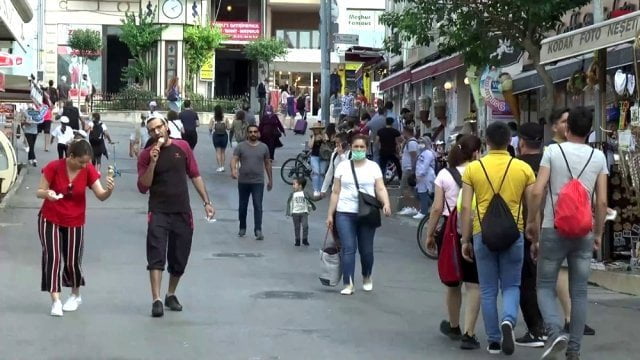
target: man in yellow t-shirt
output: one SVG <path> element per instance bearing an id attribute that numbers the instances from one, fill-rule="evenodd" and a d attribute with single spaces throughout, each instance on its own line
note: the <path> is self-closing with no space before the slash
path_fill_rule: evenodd
<path id="1" fill-rule="evenodd" d="M 506 150 L 511 140 L 511 131 L 505 123 L 495 122 L 486 129 L 486 142 L 490 149 L 489 153 L 480 160 L 469 163 L 463 176 L 462 209 L 461 217 L 462 225 L 462 251 L 465 261 L 476 261 L 480 284 L 482 313 L 489 344 L 488 349 L 489 353 L 511 355 L 515 349 L 515 341 L 513 329 L 516 325 L 519 305 L 521 273 L 524 253 L 522 232 L 524 231 L 522 211 L 524 198 L 529 196 L 532 186 L 535 182 L 535 176 L 530 166 L 522 161 L 511 157 Z M 485 244 L 482 237 L 481 221 L 494 195 L 499 193 L 508 206 L 521 234 L 520 238 L 504 251 L 491 251 Z M 501 286 L 503 302 L 502 318 L 499 320 L 497 308 L 498 285 Z M 477 206 L 472 209 L 472 199 L 475 194 Z M 475 211 L 479 214 L 472 219 L 472 215 Z M 473 234 L 473 243 L 470 242 Z"/>

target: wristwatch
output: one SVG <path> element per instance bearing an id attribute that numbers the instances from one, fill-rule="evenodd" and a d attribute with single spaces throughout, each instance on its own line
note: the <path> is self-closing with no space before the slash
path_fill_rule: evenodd
<path id="1" fill-rule="evenodd" d="M 212 205 L 212 202 L 210 201 L 206 201 L 208 202 L 204 202 L 203 206 L 206 207 L 208 205 Z"/>

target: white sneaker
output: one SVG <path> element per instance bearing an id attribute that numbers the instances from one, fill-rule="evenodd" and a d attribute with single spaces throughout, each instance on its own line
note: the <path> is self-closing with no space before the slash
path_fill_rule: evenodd
<path id="1" fill-rule="evenodd" d="M 342 295 L 352 295 L 354 293 L 354 289 L 353 285 L 349 285 L 345 287 L 341 292 Z"/>
<path id="2" fill-rule="evenodd" d="M 81 296 L 76 296 L 72 294 L 67 300 L 62 308 L 62 310 L 69 312 L 76 311 L 81 303 L 82 303 L 82 299 Z"/>
<path id="3" fill-rule="evenodd" d="M 221 167 L 220 168 L 220 172 L 225 172 L 225 167 L 223 166 Z"/>
<path id="4" fill-rule="evenodd" d="M 62 304 L 60 300 L 58 300 L 52 303 L 50 315 L 53 316 L 62 317 L 63 315 L 63 308 Z"/>
<path id="5" fill-rule="evenodd" d="M 313 194 L 314 198 L 316 198 L 320 197 L 320 195 L 321 193 L 316 191 L 315 190 Z"/>
<path id="6" fill-rule="evenodd" d="M 408 215 L 412 212 L 411 208 L 407 207 L 404 208 L 398 212 L 396 213 L 399 215 Z"/>
<path id="7" fill-rule="evenodd" d="M 419 213 L 413 216 L 412 218 L 418 220 L 419 220 L 423 219 L 426 215 L 423 214 L 419 212 Z"/>
<path id="8" fill-rule="evenodd" d="M 373 286 L 371 277 L 367 277 L 369 278 L 363 278 L 363 284 L 362 289 L 365 291 L 369 292 L 373 290 Z"/>

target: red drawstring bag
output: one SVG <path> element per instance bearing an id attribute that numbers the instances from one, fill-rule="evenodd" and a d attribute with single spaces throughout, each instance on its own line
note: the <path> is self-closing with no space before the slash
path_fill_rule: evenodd
<path id="1" fill-rule="evenodd" d="M 455 206 L 451 210 L 445 200 L 445 204 L 449 210 L 449 215 L 446 222 L 443 234 L 442 244 L 439 250 L 438 263 L 438 272 L 442 283 L 451 286 L 457 285 L 461 281 L 463 277 L 461 265 L 461 253 L 457 227 L 457 211 Z"/>
<path id="2" fill-rule="evenodd" d="M 585 186 L 579 179 L 589 164 L 594 152 L 593 148 L 590 156 L 579 175 L 575 179 L 573 176 L 564 152 L 561 146 L 559 146 L 571 178 L 560 190 L 558 194 L 557 202 L 553 205 L 553 196 L 551 193 L 552 206 L 554 213 L 554 226 L 560 235 L 566 238 L 582 238 L 592 231 L 593 227 L 593 219 L 591 201 L 589 194 Z"/>

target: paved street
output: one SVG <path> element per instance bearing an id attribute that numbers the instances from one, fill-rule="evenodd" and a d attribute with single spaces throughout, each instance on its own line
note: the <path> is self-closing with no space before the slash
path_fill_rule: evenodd
<path id="1" fill-rule="evenodd" d="M 253 237 L 237 238 L 237 189 L 228 172 L 217 175 L 212 144 L 202 128 L 197 149 L 199 164 L 217 210 L 217 223 L 206 223 L 198 195 L 191 189 L 196 228 L 190 261 L 177 293 L 185 309 L 180 313 L 167 311 L 161 319 L 150 318 L 151 299 L 146 265 L 145 244 L 147 198 L 136 190 L 135 161 L 127 157 L 128 129 L 125 124 L 109 124 L 112 135 L 119 143 L 116 163 L 124 172 L 111 199 L 101 204 L 89 194 L 84 264 L 87 286 L 82 289 L 83 303 L 78 311 L 59 318 L 49 317 L 50 301 L 48 294 L 40 292 L 40 247 L 35 226 L 40 200 L 34 198 L 40 171 L 31 168 L 22 185 L 0 217 L 0 286 L 3 290 L 0 312 L 0 359 L 331 359 L 491 359 L 485 350 L 463 352 L 453 343 L 439 334 L 438 326 L 444 315 L 444 289 L 438 281 L 436 263 L 420 254 L 415 241 L 415 221 L 394 219 L 386 220 L 375 239 L 374 293 L 360 291 L 361 277 L 357 277 L 358 290 L 354 296 L 340 296 L 337 288 L 323 288 L 317 278 L 319 261 L 318 251 L 325 232 L 326 201 L 320 202 L 318 211 L 310 217 L 311 247 L 293 247 L 291 220 L 284 216 L 285 203 L 290 189 L 280 178 L 278 166 L 300 149 L 306 137 L 292 136 L 285 138 L 285 147 L 277 151 L 274 172 L 274 191 L 265 194 L 264 242 L 256 242 Z M 635 341 L 640 299 L 593 288 L 590 293 L 589 323 L 597 329 L 597 337 L 585 337 L 583 359 L 637 360 L 640 343 Z M 538 359 L 541 350 L 516 348 L 515 359 Z M 43 153 L 41 136 L 37 148 L 40 167 L 55 156 L 53 152 Z M 483 349 L 487 345 L 480 321 L 477 330 Z M 524 331 L 521 322 L 515 332 L 520 336 Z"/>

